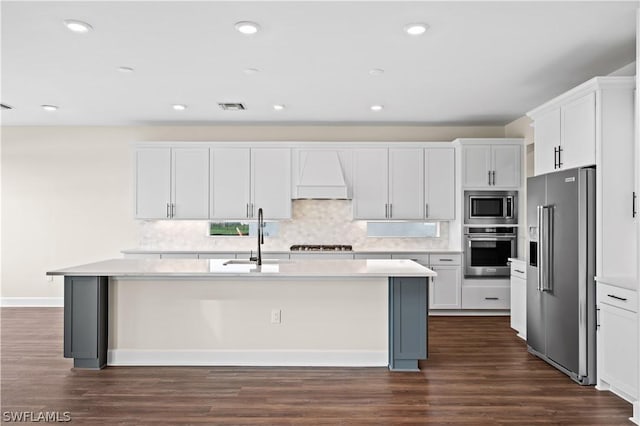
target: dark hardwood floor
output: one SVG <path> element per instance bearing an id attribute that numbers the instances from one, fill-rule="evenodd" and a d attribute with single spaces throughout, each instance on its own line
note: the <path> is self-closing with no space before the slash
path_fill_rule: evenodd
<path id="1" fill-rule="evenodd" d="M 49 411 L 70 412 L 73 424 L 154 424 L 296 424 L 319 425 L 353 424 L 514 425 L 630 425 L 631 405 L 607 392 L 599 392 L 593 387 L 581 387 L 556 370 L 526 352 L 525 343 L 510 329 L 508 317 L 430 317 L 430 359 L 421 364 L 422 371 L 418 373 L 389 372 L 386 368 L 340 368 L 114 367 L 99 371 L 72 370 L 72 361 L 62 357 L 62 308 L 2 308 L 1 313 L 1 391 L 2 413 L 9 411 L 45 412 Z"/>

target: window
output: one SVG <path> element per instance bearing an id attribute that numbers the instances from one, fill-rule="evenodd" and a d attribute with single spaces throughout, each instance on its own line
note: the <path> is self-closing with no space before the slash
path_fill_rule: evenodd
<path id="1" fill-rule="evenodd" d="M 257 222 L 210 222 L 209 227 L 209 236 L 257 236 Z M 264 225 L 263 232 L 264 236 L 277 236 L 279 227 L 277 222 L 265 222 Z"/>

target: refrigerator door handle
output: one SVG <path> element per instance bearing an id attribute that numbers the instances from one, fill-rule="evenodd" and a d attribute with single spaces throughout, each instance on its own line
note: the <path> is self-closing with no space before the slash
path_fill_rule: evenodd
<path id="1" fill-rule="evenodd" d="M 538 244 L 537 245 L 537 258 L 538 262 L 537 269 L 537 290 L 542 291 L 543 270 L 544 266 L 544 261 L 542 255 L 542 246 L 543 242 L 541 237 L 542 235 L 541 228 L 542 230 L 542 218 L 543 206 L 539 205 L 536 207 L 537 213 L 537 232 L 536 230 Z"/>
<path id="2" fill-rule="evenodd" d="M 542 217 L 544 225 L 543 228 L 542 238 L 544 242 L 544 252 L 542 253 L 544 261 L 544 280 L 541 286 L 542 291 L 552 291 L 553 285 L 552 275 L 553 243 L 552 239 L 553 231 L 553 223 L 552 206 L 543 206 L 542 213 Z"/>

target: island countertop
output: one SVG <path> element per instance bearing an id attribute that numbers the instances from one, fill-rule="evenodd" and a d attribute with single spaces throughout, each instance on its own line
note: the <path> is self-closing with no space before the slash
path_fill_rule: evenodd
<path id="1" fill-rule="evenodd" d="M 209 260 L 197 259 L 111 259 L 102 261 L 50 271 L 46 275 L 83 276 L 138 277 L 232 277 L 257 278 L 295 277 L 300 278 L 331 277 L 432 277 L 437 275 L 434 271 L 411 260 L 368 259 L 364 260 L 337 260 L 333 259 L 321 260 L 263 260 L 263 265 L 259 267 L 254 263 L 247 263 L 242 261 L 213 259 Z"/>

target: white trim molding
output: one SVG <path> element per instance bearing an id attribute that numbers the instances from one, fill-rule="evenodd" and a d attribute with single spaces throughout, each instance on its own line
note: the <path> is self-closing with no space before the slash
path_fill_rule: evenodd
<path id="1" fill-rule="evenodd" d="M 64 307 L 64 297 L 2 297 L 0 300 L 0 306 L 3 307 Z"/>
<path id="2" fill-rule="evenodd" d="M 107 356 L 107 364 L 113 366 L 288 366 L 321 367 L 388 367 L 388 351 L 292 350 L 147 350 L 109 349 Z"/>

